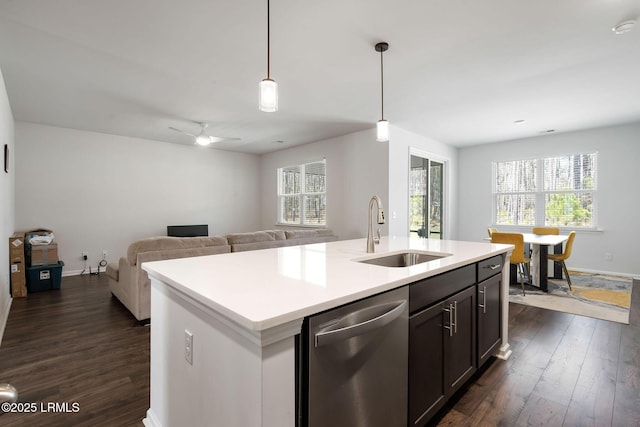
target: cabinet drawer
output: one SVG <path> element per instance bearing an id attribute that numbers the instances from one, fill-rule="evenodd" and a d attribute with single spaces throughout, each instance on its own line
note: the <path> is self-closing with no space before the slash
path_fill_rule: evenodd
<path id="1" fill-rule="evenodd" d="M 418 281 L 410 285 L 409 290 L 410 295 L 409 302 L 409 307 L 410 313 L 420 310 L 430 305 L 446 298 L 476 283 L 476 264 L 472 264 L 432 277 Z"/>
<path id="2" fill-rule="evenodd" d="M 503 260 L 502 255 L 498 255 L 488 259 L 478 262 L 478 270 L 477 274 L 478 278 L 478 282 L 482 281 L 492 276 L 501 272 L 502 268 Z"/>

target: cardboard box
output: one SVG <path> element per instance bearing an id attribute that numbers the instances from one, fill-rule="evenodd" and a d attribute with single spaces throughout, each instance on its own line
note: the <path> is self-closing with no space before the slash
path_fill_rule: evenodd
<path id="1" fill-rule="evenodd" d="M 25 273 L 26 269 L 25 254 L 25 232 L 15 232 L 9 239 L 10 274 L 11 292 L 13 298 L 27 297 L 26 278 Z"/>
<path id="2" fill-rule="evenodd" d="M 58 249 L 57 244 L 55 241 L 47 245 L 35 245 L 27 244 L 27 266 L 30 267 L 34 266 L 53 265 L 57 264 L 59 260 L 58 257 Z"/>

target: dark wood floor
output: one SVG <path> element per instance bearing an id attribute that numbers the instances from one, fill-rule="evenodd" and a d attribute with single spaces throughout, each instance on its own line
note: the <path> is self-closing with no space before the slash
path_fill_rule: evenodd
<path id="1" fill-rule="evenodd" d="M 63 277 L 61 290 L 34 293 L 25 298 L 14 299 L 0 348 L 0 382 L 9 382 L 18 389 L 20 402 L 58 402 L 79 403 L 79 413 L 47 413 L 25 414 L 5 413 L 0 416 L 0 426 L 142 426 L 142 420 L 149 405 L 149 327 L 140 326 L 135 319 L 108 291 L 107 275 Z"/>
<path id="2" fill-rule="evenodd" d="M 149 404 L 149 327 L 139 326 L 129 312 L 110 296 L 105 275 L 63 278 L 62 290 L 31 294 L 28 298 L 14 300 L 0 351 L 0 382 L 9 382 L 18 388 L 21 402 L 79 402 L 79 413 L 61 414 L 49 413 L 0 415 L 0 426 L 140 426 Z M 434 423 L 441 426 L 627 426 L 640 426 L 640 290 L 637 285 L 632 297 L 631 326 L 513 304 L 510 308 L 510 340 L 514 355 L 507 361 L 495 361 L 470 384 Z"/>

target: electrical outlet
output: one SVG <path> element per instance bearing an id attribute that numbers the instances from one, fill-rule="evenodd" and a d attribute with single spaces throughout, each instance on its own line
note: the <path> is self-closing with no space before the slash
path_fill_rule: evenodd
<path id="1" fill-rule="evenodd" d="M 193 334 L 187 330 L 185 328 L 184 350 L 184 356 L 186 361 L 191 365 L 193 365 Z"/>
<path id="2" fill-rule="evenodd" d="M 106 259 L 108 255 L 108 254 L 107 250 L 103 250 L 102 253 L 102 259 Z"/>
<path id="3" fill-rule="evenodd" d="M 87 251 L 83 251 L 82 254 L 82 259 L 86 261 L 87 260 L 88 260 L 89 253 Z"/>

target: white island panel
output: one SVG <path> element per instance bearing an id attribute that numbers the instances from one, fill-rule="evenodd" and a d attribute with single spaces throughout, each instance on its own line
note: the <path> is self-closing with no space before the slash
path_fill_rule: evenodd
<path id="1" fill-rule="evenodd" d="M 279 332 L 273 337 L 268 334 L 247 334 L 230 322 L 196 301 L 188 298 L 155 279 L 152 279 L 151 388 L 151 406 L 143 423 L 148 427 L 187 426 L 293 426 L 295 418 L 295 360 L 294 333 L 283 334 Z M 185 355 L 185 330 L 193 335 L 192 363 L 187 362 Z M 300 331 L 300 321 L 285 327 L 296 331 Z"/>

